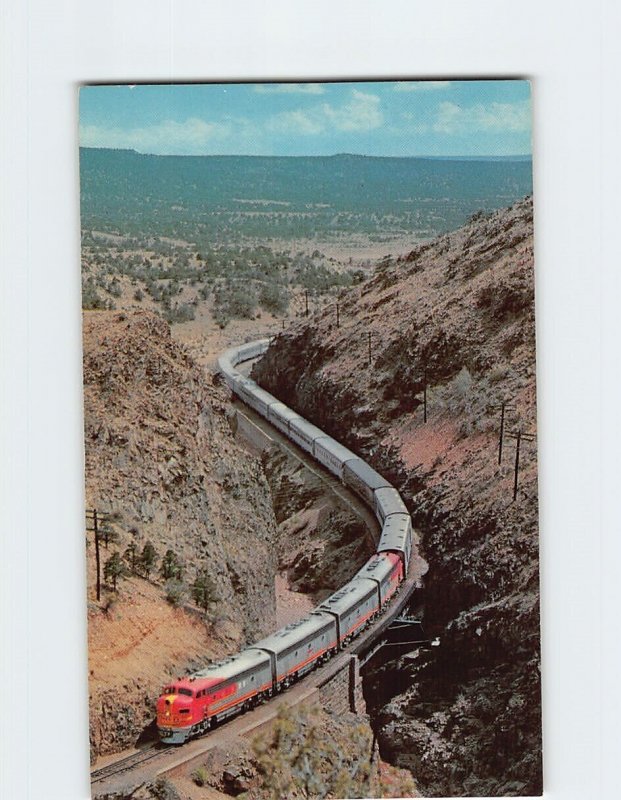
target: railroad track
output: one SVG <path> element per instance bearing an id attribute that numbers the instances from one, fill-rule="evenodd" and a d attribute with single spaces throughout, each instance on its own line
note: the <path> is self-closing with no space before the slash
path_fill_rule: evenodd
<path id="1" fill-rule="evenodd" d="M 147 762 L 161 755 L 166 750 L 170 751 L 174 748 L 164 745 L 158 743 L 154 743 L 145 749 L 114 762 L 106 766 L 91 772 L 91 784 L 99 783 L 111 777 L 133 770 Z"/>

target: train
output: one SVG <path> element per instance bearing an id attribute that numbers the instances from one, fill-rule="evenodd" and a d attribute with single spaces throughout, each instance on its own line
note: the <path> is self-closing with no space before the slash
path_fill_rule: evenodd
<path id="1" fill-rule="evenodd" d="M 256 358 L 267 351 L 270 339 L 260 339 L 228 350 L 218 358 L 219 371 L 232 393 L 264 418 L 320 463 L 371 507 L 381 525 L 381 534 L 376 551 L 354 577 L 301 620 L 290 624 L 232 656 L 165 685 L 157 701 L 156 720 L 160 742 L 178 745 L 206 732 L 222 721 L 266 701 L 335 655 L 371 624 L 393 599 L 407 575 L 412 553 L 413 536 L 411 518 L 399 493 L 389 482 L 362 459 L 235 369 L 239 363 Z"/>

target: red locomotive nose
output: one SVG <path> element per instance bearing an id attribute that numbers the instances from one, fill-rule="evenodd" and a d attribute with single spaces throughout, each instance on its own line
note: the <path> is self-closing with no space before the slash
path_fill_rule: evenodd
<path id="1" fill-rule="evenodd" d="M 163 694 L 158 699 L 156 708 L 158 719 L 172 723 L 180 724 L 189 723 L 191 716 L 191 710 L 192 706 L 191 699 L 178 694 Z"/>

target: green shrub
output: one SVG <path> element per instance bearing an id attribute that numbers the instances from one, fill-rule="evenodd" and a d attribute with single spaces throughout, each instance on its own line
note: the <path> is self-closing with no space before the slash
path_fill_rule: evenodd
<path id="1" fill-rule="evenodd" d="M 282 314 L 286 312 L 289 304 L 289 295 L 286 288 L 276 283 L 266 283 L 262 285 L 259 296 L 259 302 L 263 309 L 274 314 Z"/>
<path id="2" fill-rule="evenodd" d="M 224 327 L 231 318 L 253 319 L 257 303 L 257 294 L 254 287 L 246 283 L 237 283 L 233 284 L 226 284 L 216 290 L 214 297 L 214 315 L 220 327 Z M 225 320 L 224 324 L 220 323 Z"/>
<path id="3" fill-rule="evenodd" d="M 206 785 L 208 777 L 208 772 L 204 767 L 200 767 L 193 772 L 191 777 L 196 785 L 202 787 Z"/>
<path id="4" fill-rule="evenodd" d="M 176 607 L 182 604 L 186 596 L 187 588 L 183 582 L 172 577 L 165 585 L 167 602 Z"/>
<path id="5" fill-rule="evenodd" d="M 90 310 L 105 309 L 107 305 L 106 301 L 101 298 L 91 278 L 85 283 L 83 284 L 82 291 L 82 308 L 85 310 Z"/>
<path id="6" fill-rule="evenodd" d="M 180 800 L 180 796 L 173 785 L 168 779 L 163 778 L 159 778 L 153 783 L 148 785 L 148 789 L 152 797 L 156 800 Z"/>
<path id="7" fill-rule="evenodd" d="M 165 317 L 169 323 L 181 323 L 194 320 L 195 318 L 195 306 L 191 303 L 186 303 L 179 305 L 175 305 L 174 308 L 170 308 L 165 312 Z"/>

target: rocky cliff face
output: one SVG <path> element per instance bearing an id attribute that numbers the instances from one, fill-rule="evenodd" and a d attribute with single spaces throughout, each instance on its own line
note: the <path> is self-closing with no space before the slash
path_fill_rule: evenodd
<path id="1" fill-rule="evenodd" d="M 424 598 L 426 630 L 440 639 L 440 646 L 412 661 L 386 665 L 385 674 L 376 676 L 378 702 L 373 711 L 383 753 L 396 763 L 413 769 L 424 794 L 536 794 L 541 788 L 538 541 L 536 445 L 522 439 L 517 499 L 512 501 L 516 440 L 505 435 L 503 461 L 497 464 L 501 403 L 506 403 L 505 434 L 536 433 L 534 282 L 533 278 L 532 201 L 527 199 L 504 211 L 476 216 L 462 229 L 420 246 L 404 257 L 383 259 L 370 280 L 343 295 L 339 303 L 340 327 L 336 326 L 336 308 L 328 309 L 280 334 L 254 372 L 261 385 L 368 459 L 399 487 L 421 532 L 423 553 L 429 565 Z M 425 393 L 428 422 L 423 421 Z M 386 685 L 395 677 L 393 692 Z"/>
<path id="2" fill-rule="evenodd" d="M 148 312 L 92 312 L 84 317 L 84 369 L 86 506 L 114 514 L 111 526 L 115 540 L 102 550 L 102 561 L 134 544 L 139 555 L 148 540 L 154 545 L 158 557 L 149 578 L 136 574 L 120 580 L 117 594 L 106 588 L 100 604 L 95 601 L 94 549 L 91 541 L 87 553 L 89 572 L 89 640 L 91 679 L 91 731 L 95 752 L 108 752 L 132 744 L 154 714 L 154 701 L 165 680 L 269 633 L 275 622 L 276 526 L 269 489 L 259 460 L 242 450 L 234 440 L 227 417 L 225 389 L 215 386 L 171 337 L 167 323 Z M 166 600 L 166 582 L 159 574 L 161 558 L 171 548 L 183 565 L 186 590 L 175 606 Z M 206 620 L 193 605 L 189 588 L 200 570 L 207 570 L 216 595 Z"/>

